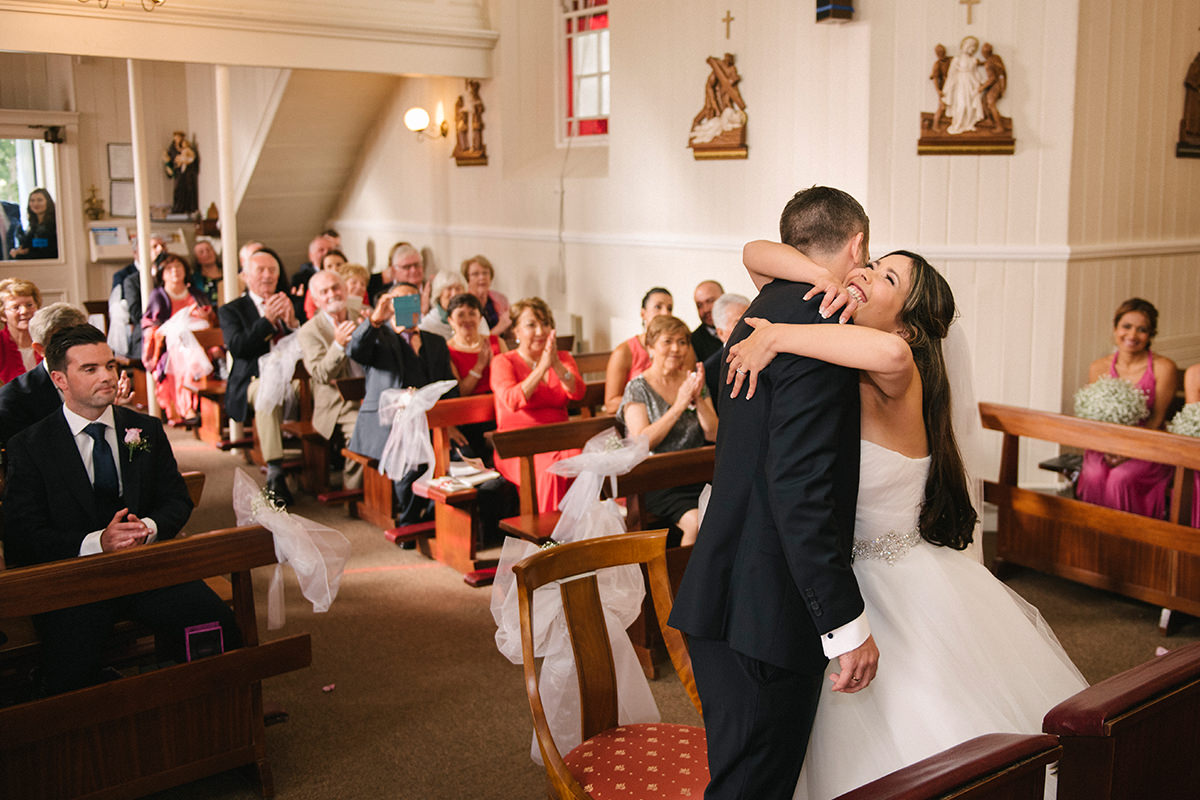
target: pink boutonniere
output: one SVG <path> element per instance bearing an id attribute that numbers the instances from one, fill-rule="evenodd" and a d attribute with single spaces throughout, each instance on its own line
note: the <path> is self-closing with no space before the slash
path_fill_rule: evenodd
<path id="1" fill-rule="evenodd" d="M 138 428 L 127 428 L 124 437 L 124 443 L 127 448 L 131 458 L 136 452 L 148 450 L 150 446 L 149 442 L 142 437 L 142 429 Z"/>

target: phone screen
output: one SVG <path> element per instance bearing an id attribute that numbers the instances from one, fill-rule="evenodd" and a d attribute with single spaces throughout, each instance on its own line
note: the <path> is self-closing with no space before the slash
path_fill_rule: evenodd
<path id="1" fill-rule="evenodd" d="M 396 324 L 401 327 L 416 327 L 420 320 L 420 297 L 417 293 L 392 298 Z"/>

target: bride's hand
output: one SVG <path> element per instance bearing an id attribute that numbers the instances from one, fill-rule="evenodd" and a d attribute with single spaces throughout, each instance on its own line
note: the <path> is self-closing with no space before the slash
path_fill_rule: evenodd
<path id="1" fill-rule="evenodd" d="M 823 318 L 828 318 L 841 309 L 841 314 L 838 321 L 843 324 L 849 321 L 858 304 L 848 292 L 846 286 L 829 275 L 813 282 L 813 288 L 806 293 L 803 299 L 808 300 L 823 293 L 824 297 L 819 308 L 819 312 Z"/>
<path id="2" fill-rule="evenodd" d="M 746 399 L 752 398 L 756 390 L 758 373 L 768 365 L 778 352 L 775 348 L 774 338 L 774 325 L 768 320 L 760 318 L 746 318 L 745 322 L 755 329 L 749 336 L 731 347 L 727 359 L 729 366 L 727 373 L 726 383 L 732 383 L 731 398 L 737 397 L 743 385 L 747 385 Z"/>

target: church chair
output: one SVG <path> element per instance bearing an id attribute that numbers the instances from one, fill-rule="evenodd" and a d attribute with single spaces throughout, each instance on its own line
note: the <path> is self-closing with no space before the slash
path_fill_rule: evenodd
<path id="1" fill-rule="evenodd" d="M 1043 800 L 1046 766 L 1059 759 L 1062 751 L 1055 736 L 1002 733 L 994 733 L 974 738 L 838 796 L 835 800 L 1022 800 Z"/>
<path id="2" fill-rule="evenodd" d="M 1063 748 L 1059 774 L 1058 799 L 1067 800 L 1131 800 L 1135 798 L 1172 798 L 1195 797 L 1200 786 L 1200 642 L 1170 652 L 1084 689 L 1049 711 L 1043 721 L 1043 731 L 1058 735 Z"/>
<path id="3" fill-rule="evenodd" d="M 518 597 L 525 682 L 537 741 L 544 760 L 551 797 L 576 799 L 701 797 L 708 780 L 707 757 L 703 728 L 664 723 L 619 725 L 615 674 L 595 570 L 626 564 L 643 564 L 659 620 L 667 620 L 672 604 L 665 551 L 666 530 L 603 537 L 550 547 L 533 554 L 513 567 Z M 558 751 L 549 727 L 539 690 L 533 639 L 533 592 L 540 587 L 557 581 L 580 684 L 582 743 L 564 755 Z M 690 661 L 682 633 L 660 622 L 661 631 L 677 673 L 694 705 L 701 710 Z"/>
<path id="4" fill-rule="evenodd" d="M 181 472 L 181 477 L 184 479 L 188 493 L 194 508 L 199 506 L 206 478 L 205 473 L 198 471 Z"/>

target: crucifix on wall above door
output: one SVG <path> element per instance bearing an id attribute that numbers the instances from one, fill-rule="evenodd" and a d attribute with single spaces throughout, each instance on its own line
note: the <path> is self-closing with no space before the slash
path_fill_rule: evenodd
<path id="1" fill-rule="evenodd" d="M 967 24 L 973 24 L 973 7 L 981 2 L 983 0 L 959 0 L 959 4 L 967 6 Z"/>

